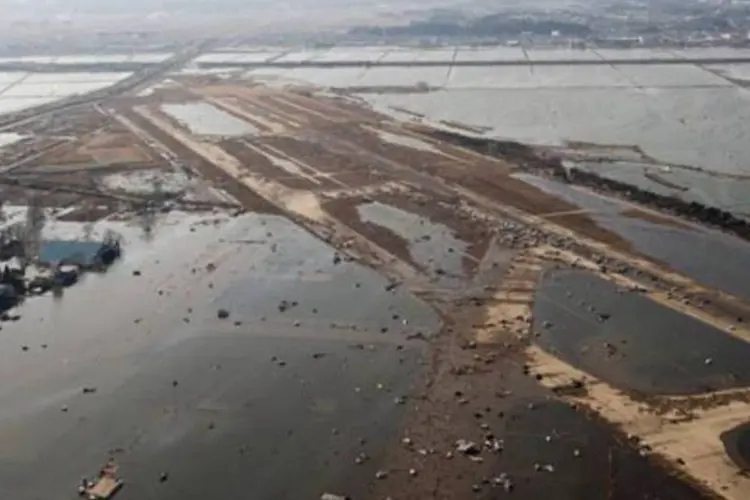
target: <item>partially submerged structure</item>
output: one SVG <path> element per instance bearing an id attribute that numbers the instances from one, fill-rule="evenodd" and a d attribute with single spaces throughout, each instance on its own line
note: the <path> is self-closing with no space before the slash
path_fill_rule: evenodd
<path id="1" fill-rule="evenodd" d="M 119 241 L 115 239 L 101 241 L 52 240 L 45 240 L 41 242 L 37 261 L 40 265 L 48 267 L 57 267 L 61 265 L 74 265 L 84 269 L 102 269 L 112 264 L 120 255 L 121 251 Z"/>
<path id="2" fill-rule="evenodd" d="M 112 264 L 121 254 L 120 237 L 112 232 L 108 232 L 102 240 L 93 240 L 88 237 L 80 240 L 54 239 L 45 239 L 41 233 L 45 214 L 31 205 L 27 214 L 26 221 L 9 225 L 0 231 L 0 286 L 7 286 L 6 295 L 0 295 L 0 310 L 4 310 L 14 305 L 26 294 L 40 294 L 51 290 L 58 290 L 75 284 L 83 271 L 102 271 Z"/>

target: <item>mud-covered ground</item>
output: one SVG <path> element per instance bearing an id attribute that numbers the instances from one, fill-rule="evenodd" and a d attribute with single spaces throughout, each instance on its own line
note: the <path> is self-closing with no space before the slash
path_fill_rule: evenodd
<path id="1" fill-rule="evenodd" d="M 123 237 L 124 257 L 104 274 L 89 275 L 61 295 L 26 299 L 0 335 L 0 461 L 0 496 L 25 499 L 74 494 L 81 477 L 93 474 L 112 457 L 125 484 L 117 499 L 178 499 L 211 497 L 318 498 L 327 492 L 349 498 L 466 498 L 653 499 L 745 498 L 749 485 L 740 470 L 747 446 L 740 426 L 750 419 L 744 355 L 750 334 L 745 325 L 749 248 L 746 242 L 671 215 L 528 174 L 517 154 L 497 157 L 438 140 L 340 97 L 317 96 L 306 90 L 243 85 L 239 82 L 183 78 L 181 91 L 109 101 L 102 110 L 109 119 L 90 122 L 97 141 L 62 145 L 78 166 L 64 165 L 67 185 L 33 159 L 4 176 L 20 196 L 29 190 L 45 194 L 43 205 L 63 207 L 48 213 L 41 236 L 73 239 L 111 229 Z M 113 152 L 158 164 L 129 171 L 91 168 L 89 153 Z M 199 102 L 215 107 L 196 124 L 171 116 L 161 105 Z M 8 209 L 5 225 L 24 221 L 24 206 Z M 240 119 L 255 132 L 230 132 Z M 137 138 L 135 150 L 122 149 L 126 135 Z M 53 186 L 69 186 L 65 199 Z"/>

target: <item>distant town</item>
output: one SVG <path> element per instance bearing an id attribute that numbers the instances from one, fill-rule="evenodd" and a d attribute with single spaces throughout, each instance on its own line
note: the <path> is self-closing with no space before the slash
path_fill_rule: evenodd
<path id="1" fill-rule="evenodd" d="M 340 6 L 330 2 L 314 9 L 309 5 L 301 6 L 297 15 L 304 18 L 304 23 L 281 21 L 272 7 L 259 5 L 237 7 L 236 17 L 228 17 L 220 6 L 233 0 L 221 0 L 214 13 L 196 10 L 197 6 L 187 2 L 184 8 L 167 16 L 163 12 L 146 10 L 125 14 L 119 12 L 59 14 L 47 19 L 29 14 L 1 31 L 0 55 L 16 55 L 50 53 L 100 53 L 130 51 L 173 51 L 196 37 L 221 39 L 223 43 L 235 44 L 300 45 L 322 47 L 341 44 L 404 44 L 426 46 L 446 44 L 495 45 L 534 47 L 614 47 L 618 48 L 651 47 L 750 46 L 750 2 L 725 0 L 698 1 L 658 0 L 654 1 L 626 0 L 570 4 L 526 3 L 515 5 L 487 5 L 433 3 L 401 6 L 402 12 L 367 11 L 367 6 Z M 6 24 L 17 17 L 8 16 Z"/>
<path id="2" fill-rule="evenodd" d="M 472 16 L 459 9 L 436 9 L 423 19 L 412 20 L 404 24 L 384 26 L 360 25 L 349 30 L 344 37 L 346 41 L 401 43 L 411 40 L 437 44 L 461 40 L 472 43 L 542 46 L 568 46 L 584 48 L 588 46 L 623 48 L 669 46 L 677 47 L 700 46 L 750 46 L 750 2 L 716 1 L 675 1 L 671 0 L 653 1 L 625 0 L 574 7 L 570 6 L 552 10 L 521 6 L 509 7 L 488 15 Z"/>

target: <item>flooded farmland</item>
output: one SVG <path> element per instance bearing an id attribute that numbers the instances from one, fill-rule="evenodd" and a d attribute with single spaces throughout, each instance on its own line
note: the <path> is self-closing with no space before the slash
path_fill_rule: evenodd
<path id="1" fill-rule="evenodd" d="M 459 276 L 464 276 L 464 260 L 468 244 L 457 238 L 451 229 L 441 224 L 437 224 L 415 214 L 387 205 L 375 202 L 357 206 L 360 217 L 363 222 L 378 225 L 390 230 L 407 242 L 411 258 L 419 265 L 435 273 Z"/>
<path id="2" fill-rule="evenodd" d="M 750 370 L 745 362 L 750 353 L 750 346 L 745 342 L 694 319 L 659 305 L 639 295 L 621 293 L 616 286 L 584 271 L 556 271 L 545 276 L 537 293 L 534 310 L 535 329 L 541 334 L 538 341 L 542 347 L 558 354 L 571 363 L 622 388 L 649 394 L 691 394 L 750 385 Z"/>
<path id="3" fill-rule="evenodd" d="M 750 423 L 744 423 L 722 434 L 721 438 L 727 451 L 728 456 L 734 461 L 739 468 L 746 472 L 750 469 Z"/>
<path id="4" fill-rule="evenodd" d="M 232 136 L 255 135 L 260 131 L 246 121 L 241 120 L 210 104 L 202 102 L 194 103 L 163 105 L 161 109 L 197 135 Z"/>
<path id="5" fill-rule="evenodd" d="M 162 64 L 160 54 L 95 60 L 51 57 L 64 71 L 19 81 L 0 75 L 21 99 L 54 98 L 47 90 L 100 84 L 78 73 L 132 74 L 68 108 L 8 116 L 4 132 L 12 135 L 2 149 L 3 249 L 8 256 L 0 290 L 17 289 L 21 297 L 0 319 L 0 496 L 28 500 L 89 487 L 104 464 L 113 464 L 124 485 L 117 498 L 180 499 L 191 496 L 282 498 L 445 500 L 504 497 L 588 500 L 641 498 L 746 500 L 750 479 L 743 475 L 750 412 L 748 248 L 745 242 L 677 215 L 553 180 L 535 160 L 560 161 L 559 179 L 569 163 L 648 183 L 660 192 L 712 197 L 731 183 L 733 196 L 742 196 L 743 168 L 710 170 L 681 162 L 691 155 L 683 149 L 707 146 L 718 114 L 669 98 L 694 92 L 738 95 L 736 67 L 729 73 L 686 62 L 681 51 L 526 51 L 518 47 L 301 47 L 212 48 L 208 45 Z M 120 256 L 107 268 L 83 270 L 63 288 L 59 284 L 104 241 L 116 243 Z M 689 114 L 706 114 L 705 130 L 690 131 Z M 53 285 L 25 290 L 37 273 Z M 467 136 L 507 138 L 509 142 L 468 142 Z M 637 59 L 651 55 L 667 62 L 640 67 Z M 575 56 L 581 64 L 565 68 L 559 63 Z M 536 146 L 531 150 L 511 140 L 520 137 Z"/>
<path id="6" fill-rule="evenodd" d="M 733 237 L 692 224 L 676 223 L 669 220 L 648 220 L 632 211 L 632 206 L 618 200 L 603 197 L 580 188 L 524 174 L 515 176 L 592 213 L 591 217 L 601 227 L 624 239 L 634 250 L 686 275 L 696 281 L 750 300 L 750 245 Z"/>
<path id="7" fill-rule="evenodd" d="M 451 67 L 447 62 L 445 67 L 412 68 L 406 67 L 265 69 L 248 72 L 247 77 L 252 79 L 256 72 L 343 91 L 349 89 L 381 111 L 446 127 L 460 124 L 485 136 L 536 145 L 568 148 L 572 156 L 588 154 L 584 144 L 619 146 L 637 148 L 641 159 L 667 181 L 660 186 L 670 194 L 747 216 L 750 196 L 750 172 L 744 162 L 749 131 L 746 125 L 750 112 L 745 91 L 724 75 L 742 74 L 743 65 L 705 67 L 695 64 L 648 65 L 540 66 L 526 65 L 495 67 Z M 648 188 L 653 184 L 641 169 L 614 165 L 628 159 L 615 155 L 588 162 L 587 168 Z M 389 92 L 389 88 L 413 88 L 411 92 Z"/>
<path id="8" fill-rule="evenodd" d="M 380 109 L 398 108 L 417 113 L 433 123 L 458 123 L 485 130 L 485 135 L 529 144 L 563 146 L 574 141 L 594 144 L 636 146 L 657 165 L 686 165 L 711 172 L 713 176 L 689 176 L 675 168 L 670 176 L 682 189 L 671 189 L 669 193 L 742 214 L 747 214 L 750 185 L 747 181 L 748 171 L 743 161 L 748 130 L 745 124 L 750 113 L 744 90 L 721 83 L 697 83 L 694 89 L 688 85 L 642 86 L 637 83 L 618 83 L 613 86 L 597 86 L 582 89 L 551 86 L 536 88 L 532 86 L 508 89 L 500 87 L 456 88 L 412 95 L 390 94 L 371 94 L 362 96 Z M 635 180 L 625 172 L 619 177 L 620 169 L 609 168 L 607 174 L 622 180 Z M 644 176 L 637 176 L 638 185 L 648 186 L 650 181 Z M 740 176 L 739 182 L 728 182 L 725 175 Z M 660 68 L 649 67 L 647 71 L 655 72 L 658 80 Z M 593 161 L 588 168 L 597 169 Z M 608 168 L 606 160 L 601 168 Z"/>

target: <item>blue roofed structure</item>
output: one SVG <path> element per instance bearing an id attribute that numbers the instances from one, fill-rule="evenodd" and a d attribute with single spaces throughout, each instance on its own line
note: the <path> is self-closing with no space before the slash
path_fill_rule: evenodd
<path id="1" fill-rule="evenodd" d="M 104 264 L 110 264 L 119 254 L 119 245 L 97 241 L 53 240 L 46 240 L 41 242 L 39 254 L 39 262 L 44 265 L 73 264 L 86 268 L 95 267 Z"/>

